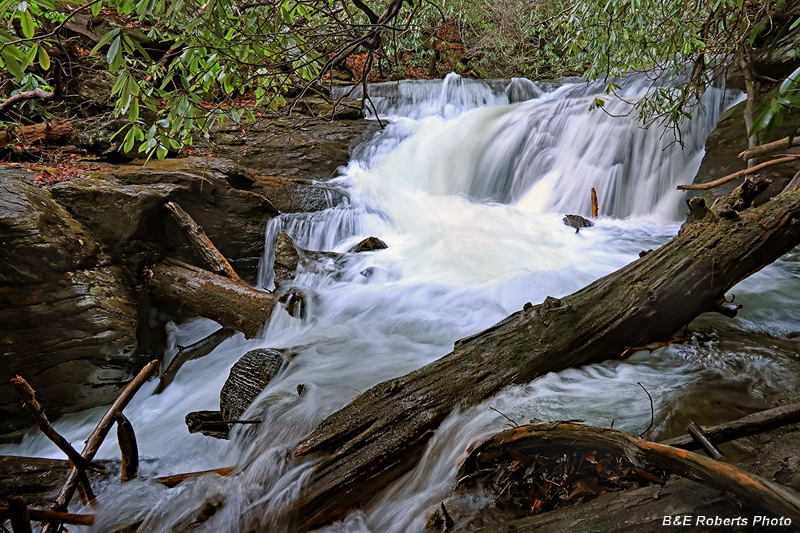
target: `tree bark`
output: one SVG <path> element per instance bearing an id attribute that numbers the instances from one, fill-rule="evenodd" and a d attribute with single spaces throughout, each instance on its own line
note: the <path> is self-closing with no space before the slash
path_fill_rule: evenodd
<path id="1" fill-rule="evenodd" d="M 800 190 L 794 190 L 753 209 L 732 201 L 741 211 L 729 209 L 721 216 L 703 206 L 699 198 L 691 217 L 671 242 L 563 299 L 549 297 L 541 305 L 529 305 L 481 333 L 457 342 L 452 353 L 410 374 L 380 383 L 322 422 L 315 431 L 301 441 L 294 454 L 305 455 L 317 451 L 329 452 L 317 465 L 305 491 L 293 508 L 299 529 L 314 527 L 343 517 L 353 505 L 361 504 L 414 466 L 435 428 L 455 409 L 477 405 L 509 385 L 528 383 L 545 373 L 619 357 L 626 349 L 666 338 L 704 312 L 715 311 L 734 317 L 738 306 L 726 301 L 724 295 L 732 286 L 780 257 L 800 242 Z"/>
<path id="2" fill-rule="evenodd" d="M 152 268 L 153 275 L 148 281 L 148 288 L 155 297 L 175 309 L 188 311 L 196 316 L 202 316 L 216 321 L 222 325 L 243 332 L 247 338 L 252 338 L 265 326 L 277 302 L 275 295 L 255 289 L 245 284 L 181 262 L 168 259 Z"/>
<path id="3" fill-rule="evenodd" d="M 58 121 L 53 121 L 7 129 L 0 132 L 0 149 L 4 148 L 10 144 L 19 143 L 30 145 L 38 142 L 45 143 L 60 139 L 72 131 L 72 127 L 68 122 Z"/>

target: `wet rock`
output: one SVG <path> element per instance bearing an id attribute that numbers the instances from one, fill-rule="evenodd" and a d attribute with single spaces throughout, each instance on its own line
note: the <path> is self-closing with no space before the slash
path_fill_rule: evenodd
<path id="1" fill-rule="evenodd" d="M 347 250 L 351 253 L 358 253 L 379 250 L 388 248 L 388 246 L 385 242 L 380 239 L 376 237 L 368 237 L 360 242 L 349 250 Z"/>
<path id="2" fill-rule="evenodd" d="M 93 231 L 97 238 L 131 271 L 138 271 L 142 265 L 144 249 L 151 251 L 151 255 L 165 253 L 176 254 L 195 264 L 202 264 L 185 242 L 177 226 L 163 211 L 162 206 L 168 201 L 175 201 L 199 224 L 241 277 L 253 281 L 263 249 L 263 234 L 267 219 L 279 213 L 269 200 L 251 189 L 258 173 L 225 159 L 190 157 L 182 159 L 151 161 L 144 165 L 123 165 L 58 184 L 52 188 L 52 194 Z"/>
<path id="3" fill-rule="evenodd" d="M 275 118 L 262 121 L 243 131 L 239 124 L 225 123 L 214 128 L 209 141 L 201 141 L 194 143 L 196 152 L 227 158 L 258 171 L 261 175 L 252 183 L 252 191 L 257 192 L 270 199 L 275 207 L 283 213 L 318 211 L 341 202 L 344 197 L 343 191 L 323 183 L 339 175 L 339 168 L 349 163 L 352 149 L 364 138 L 379 130 L 379 124 L 364 119 L 352 120 L 311 120 L 294 115 L 288 119 Z"/>
<path id="4" fill-rule="evenodd" d="M 274 283 L 277 288 L 293 280 L 295 272 L 300 262 L 300 256 L 294 244 L 289 235 L 284 232 L 278 235 L 275 247 L 275 259 L 273 264 L 274 274 Z"/>
<path id="5" fill-rule="evenodd" d="M 277 236 L 275 251 L 275 259 L 273 264 L 274 274 L 274 283 L 277 289 L 288 286 L 294 279 L 298 267 L 302 266 L 304 271 L 331 276 L 337 280 L 341 278 L 341 274 L 347 265 L 348 259 L 347 254 L 335 252 L 306 250 L 297 246 L 288 234 L 282 233 Z"/>
<path id="6" fill-rule="evenodd" d="M 27 378 L 50 417 L 104 404 L 113 400 L 140 362 L 136 356 L 137 293 L 132 282 L 123 270 L 113 264 L 89 229 L 73 217 L 46 191 L 31 183 L 32 175 L 21 169 L 4 168 L 0 182 L 0 333 L 0 382 L 6 382 L 17 374 Z M 10 387 L 0 388 L 0 435 L 30 423 L 27 413 L 21 409 L 14 390 Z"/>
<path id="7" fill-rule="evenodd" d="M 357 100 L 350 100 L 344 99 L 336 105 L 321 97 L 315 96 L 303 96 L 286 102 L 293 106 L 293 112 L 316 118 L 325 118 L 335 120 L 356 120 L 364 117 L 361 102 Z"/>
<path id="8" fill-rule="evenodd" d="M 593 222 L 579 215 L 566 215 L 563 219 L 563 223 L 568 226 L 575 228 L 577 234 L 581 228 L 591 227 L 595 224 Z"/>
<path id="9" fill-rule="evenodd" d="M 220 406 L 224 420 L 238 420 L 249 406 L 264 389 L 281 368 L 284 362 L 282 354 L 276 350 L 262 348 L 249 351 L 240 358 L 233 366 L 220 394 Z"/>

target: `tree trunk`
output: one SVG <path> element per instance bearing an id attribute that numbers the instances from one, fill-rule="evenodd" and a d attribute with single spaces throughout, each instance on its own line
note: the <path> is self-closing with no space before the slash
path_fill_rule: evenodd
<path id="1" fill-rule="evenodd" d="M 295 455 L 305 455 L 319 450 L 331 453 L 323 457 L 294 509 L 300 529 L 324 524 L 344 516 L 351 507 L 361 504 L 414 466 L 435 428 L 456 408 L 465 408 L 482 402 L 509 385 L 528 383 L 545 373 L 619 357 L 627 348 L 666 338 L 704 312 L 715 311 L 734 317 L 739 306 L 725 301 L 724 294 L 737 283 L 767 265 L 800 243 L 800 190 L 795 190 L 749 210 L 740 191 L 721 207 L 720 215 L 705 208 L 703 199 L 694 199 L 691 216 L 674 240 L 617 271 L 560 300 L 550 297 L 538 306 L 528 305 L 485 331 L 457 342 L 452 353 L 410 374 L 377 385 L 322 422 L 315 431 L 300 442 Z"/>
<path id="2" fill-rule="evenodd" d="M 217 321 L 220 325 L 242 331 L 247 338 L 252 338 L 265 326 L 278 300 L 273 294 L 255 289 L 245 284 L 184 263 L 168 259 L 152 268 L 153 275 L 148 281 L 148 288 L 157 299 L 175 309 L 188 311 L 196 316 L 202 316 Z"/>
<path id="3" fill-rule="evenodd" d="M 743 116 L 748 136 L 748 149 L 754 149 L 760 145 L 758 134 L 753 132 L 755 104 L 758 97 L 759 86 L 755 79 L 753 67 L 750 55 L 752 51 L 745 45 L 738 60 L 738 63 L 744 77 L 746 94 L 746 101 Z M 747 160 L 748 167 L 752 167 L 756 165 L 757 161 L 754 156 Z"/>

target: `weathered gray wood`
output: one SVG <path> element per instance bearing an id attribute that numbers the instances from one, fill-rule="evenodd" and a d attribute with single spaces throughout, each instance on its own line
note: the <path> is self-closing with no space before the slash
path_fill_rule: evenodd
<path id="1" fill-rule="evenodd" d="M 234 364 L 220 394 L 220 406 L 224 420 L 238 420 L 250 405 L 276 375 L 284 363 L 284 359 L 280 352 L 275 350 L 261 348 L 247 352 Z"/>
<path id="2" fill-rule="evenodd" d="M 223 326 L 233 328 L 244 333 L 246 337 L 251 338 L 261 331 L 270 317 L 277 302 L 274 294 L 252 288 L 245 284 L 181 262 L 167 259 L 152 268 L 153 276 L 147 281 L 148 288 L 156 298 L 173 309 L 184 310 L 196 316 L 203 316 L 216 321 Z"/>
<path id="3" fill-rule="evenodd" d="M 297 446 L 296 456 L 326 450 L 294 510 L 302 529 L 339 519 L 354 505 L 366 503 L 373 494 L 413 467 L 434 430 L 455 407 L 465 408 L 484 401 L 508 385 L 527 383 L 549 372 L 619 357 L 627 348 L 665 339 L 703 312 L 716 311 L 732 317 L 737 309 L 723 298 L 726 292 L 741 280 L 764 267 L 800 243 L 800 190 L 784 194 L 758 207 L 729 212 L 723 217 L 708 208 L 684 225 L 678 236 L 667 244 L 577 292 L 561 299 L 549 298 L 541 305 L 527 306 L 492 327 L 456 345 L 454 352 L 408 375 L 382 382 L 355 399 L 352 403 L 327 418 Z"/>

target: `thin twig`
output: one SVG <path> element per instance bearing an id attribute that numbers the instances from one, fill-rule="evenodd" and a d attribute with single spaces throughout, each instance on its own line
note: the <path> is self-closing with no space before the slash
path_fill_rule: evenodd
<path id="1" fill-rule="evenodd" d="M 654 406 L 652 397 L 645 387 L 639 382 L 636 383 L 646 392 L 650 402 L 651 417 L 649 426 L 638 436 L 641 438 L 650 430 L 653 425 L 654 421 Z"/>
<path id="2" fill-rule="evenodd" d="M 491 411 L 492 410 L 496 412 L 505 418 L 514 425 L 515 429 L 521 426 L 515 421 L 497 409 L 493 407 L 489 407 Z"/>

